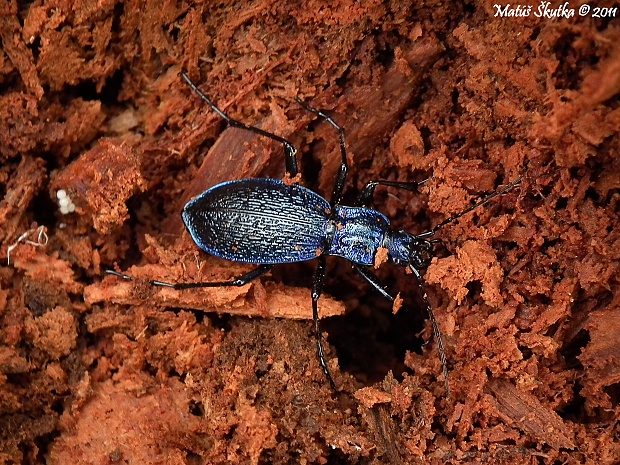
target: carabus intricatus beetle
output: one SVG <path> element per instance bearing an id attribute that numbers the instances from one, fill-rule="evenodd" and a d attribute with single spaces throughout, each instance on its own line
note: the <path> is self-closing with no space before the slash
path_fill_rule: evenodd
<path id="1" fill-rule="evenodd" d="M 449 396 L 448 371 L 441 334 L 423 286 L 424 282 L 420 270 L 427 267 L 439 240 L 431 239 L 440 228 L 513 188 L 522 178 L 516 180 L 461 212 L 445 220 L 426 232 L 418 235 L 391 229 L 389 220 L 381 213 L 368 207 L 377 185 L 414 191 L 427 180 L 416 182 L 372 181 L 363 188 L 354 206 L 343 206 L 341 202 L 348 169 L 344 130 L 332 118 L 296 99 L 305 109 L 329 122 L 339 133 L 341 163 L 330 202 L 303 186 L 274 179 L 262 178 L 225 182 L 210 188 L 187 203 L 182 211 L 182 219 L 194 242 L 207 253 L 229 260 L 254 264 L 259 267 L 232 280 L 223 282 L 170 283 L 151 281 L 152 285 L 169 287 L 177 290 L 206 287 L 242 286 L 270 271 L 273 265 L 317 259 L 318 266 L 314 275 L 311 297 L 318 358 L 323 371 L 331 387 L 336 390 L 323 353 L 317 303 L 322 291 L 326 266 L 326 257 L 330 255 L 347 259 L 365 280 L 385 298 L 393 302 L 394 298 L 370 269 L 380 248 L 387 249 L 388 258 L 395 264 L 408 267 L 414 274 L 429 316 L 438 346 L 447 391 Z M 296 148 L 288 141 L 278 136 L 229 118 L 182 72 L 182 77 L 210 108 L 231 126 L 247 130 L 284 144 L 286 173 L 293 179 L 298 175 Z M 126 279 L 130 276 L 108 270 L 107 273 Z"/>

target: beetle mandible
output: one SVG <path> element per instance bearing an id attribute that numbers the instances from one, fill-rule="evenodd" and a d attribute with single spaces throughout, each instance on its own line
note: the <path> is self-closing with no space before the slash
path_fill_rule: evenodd
<path id="1" fill-rule="evenodd" d="M 319 363 L 332 389 L 337 390 L 324 357 L 318 311 L 318 301 L 321 296 L 325 274 L 327 256 L 335 256 L 347 259 L 364 279 L 387 300 L 394 302 L 394 298 L 370 269 L 380 248 L 387 249 L 388 257 L 393 263 L 409 268 L 415 277 L 437 341 L 448 398 L 450 394 L 447 364 L 441 334 L 424 289 L 424 281 L 420 271 L 428 266 L 435 248 L 442 241 L 432 238 L 439 229 L 511 189 L 521 181 L 521 177 L 459 213 L 443 221 L 428 231 L 418 235 L 391 229 L 389 220 L 381 213 L 369 207 L 377 185 L 413 191 L 431 178 L 419 182 L 371 181 L 365 185 L 353 206 L 341 205 L 348 169 L 344 129 L 325 113 L 309 106 L 296 97 L 297 102 L 308 111 L 324 119 L 338 131 L 341 162 L 330 201 L 302 186 L 268 178 L 259 178 L 225 182 L 210 188 L 187 203 L 182 211 L 182 219 L 194 242 L 207 253 L 228 260 L 259 265 L 255 269 L 226 282 L 169 283 L 158 281 L 149 281 L 152 285 L 172 288 L 178 290 L 207 287 L 242 286 L 270 271 L 274 265 L 315 259 L 319 262 L 314 275 L 311 293 L 314 329 Z M 286 174 L 294 179 L 298 173 L 297 150 L 290 142 L 283 138 L 255 127 L 246 125 L 227 116 L 193 83 L 185 73 L 180 74 L 196 94 L 217 114 L 231 126 L 247 130 L 281 143 L 284 148 Z M 106 269 L 106 273 L 131 281 L 130 276 Z"/>

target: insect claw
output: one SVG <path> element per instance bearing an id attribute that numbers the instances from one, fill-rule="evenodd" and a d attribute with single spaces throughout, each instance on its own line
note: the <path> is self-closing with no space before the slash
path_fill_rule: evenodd
<path id="1" fill-rule="evenodd" d="M 134 279 L 131 276 L 114 271 L 114 270 L 107 269 L 103 271 L 106 274 L 112 275 L 123 279 L 124 280 L 130 281 Z"/>

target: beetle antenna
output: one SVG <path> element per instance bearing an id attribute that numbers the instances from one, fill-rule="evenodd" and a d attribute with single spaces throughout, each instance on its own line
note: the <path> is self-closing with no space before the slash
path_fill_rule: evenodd
<path id="1" fill-rule="evenodd" d="M 507 192 L 513 188 L 521 182 L 524 176 L 519 176 L 516 180 L 512 182 L 503 188 L 493 193 L 472 205 L 461 212 L 455 215 L 448 218 L 435 226 L 427 233 L 420 235 L 429 237 L 434 235 L 439 229 L 448 224 L 453 222 L 459 218 L 479 207 L 487 203 L 494 198 Z"/>
<path id="2" fill-rule="evenodd" d="M 419 290 L 425 304 L 427 313 L 431 322 L 432 327 L 435 340 L 437 341 L 440 360 L 441 361 L 447 395 L 447 398 L 450 398 L 450 391 L 448 375 L 448 369 L 442 337 L 439 327 L 433 313 L 424 288 L 424 281 L 420 273 L 413 265 L 409 265 L 409 267 L 415 276 L 418 284 Z"/>

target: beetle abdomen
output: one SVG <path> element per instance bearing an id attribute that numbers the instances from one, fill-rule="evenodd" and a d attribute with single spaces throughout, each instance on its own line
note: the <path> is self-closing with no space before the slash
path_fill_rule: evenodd
<path id="1" fill-rule="evenodd" d="M 299 185 L 286 185 L 279 180 L 261 178 L 227 182 L 215 186 L 188 202 L 183 211 L 182 217 L 188 231 L 198 246 L 208 253 L 229 260 L 257 264 L 271 264 L 303 261 L 313 259 L 324 250 L 327 224 L 330 207 L 327 201 L 315 193 Z"/>

